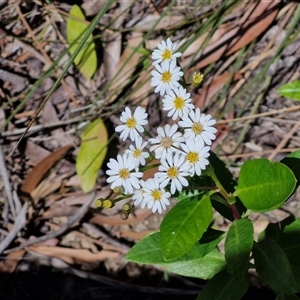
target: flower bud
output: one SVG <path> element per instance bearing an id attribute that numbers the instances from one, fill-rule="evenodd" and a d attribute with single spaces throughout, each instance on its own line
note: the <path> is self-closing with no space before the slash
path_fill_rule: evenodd
<path id="1" fill-rule="evenodd" d="M 113 188 L 113 192 L 116 194 L 120 195 L 124 193 L 124 189 L 120 186 L 117 186 Z"/>
<path id="2" fill-rule="evenodd" d="M 122 208 L 122 209 L 124 213 L 129 213 L 127 214 L 131 213 L 134 208 L 134 206 L 128 203 L 127 203 L 123 205 Z"/>
<path id="3" fill-rule="evenodd" d="M 203 80 L 204 76 L 199 72 L 194 72 L 192 80 L 192 83 L 191 83 L 194 87 L 198 87 Z"/>
<path id="4" fill-rule="evenodd" d="M 102 208 L 103 204 L 103 199 L 102 198 L 100 199 L 95 200 L 95 206 L 98 208 Z"/>
<path id="5" fill-rule="evenodd" d="M 120 218 L 125 221 L 126 220 L 128 219 L 129 215 L 128 213 L 123 212 L 120 214 Z"/>
<path id="6" fill-rule="evenodd" d="M 105 199 L 107 200 L 104 200 L 102 206 L 104 209 L 108 209 L 114 207 L 115 204 L 113 200 L 109 199 Z"/>

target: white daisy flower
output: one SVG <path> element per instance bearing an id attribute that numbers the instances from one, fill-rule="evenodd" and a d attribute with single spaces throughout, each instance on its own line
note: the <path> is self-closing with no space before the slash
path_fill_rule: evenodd
<path id="1" fill-rule="evenodd" d="M 145 186 L 146 182 L 144 180 L 140 180 L 139 183 L 141 187 L 141 188 L 134 191 L 132 198 L 134 200 L 134 204 L 135 206 L 140 205 L 140 206 L 142 209 L 145 208 L 146 204 L 145 200 L 144 202 L 145 192 Z"/>
<path id="2" fill-rule="evenodd" d="M 209 113 L 208 115 L 201 113 L 200 109 L 196 107 L 196 110 L 191 110 L 188 115 L 184 115 L 181 119 L 183 120 L 178 122 L 179 126 L 184 127 L 185 129 L 184 137 L 187 139 L 192 138 L 199 138 L 204 141 L 207 145 L 211 145 L 213 140 L 216 138 L 215 133 L 218 131 L 212 126 L 217 122 L 212 117 Z"/>
<path id="3" fill-rule="evenodd" d="M 128 136 L 129 135 L 131 140 L 134 141 L 140 136 L 138 132 L 144 132 L 143 124 L 144 126 L 148 123 L 147 119 L 148 115 L 145 111 L 145 109 L 139 106 L 138 106 L 134 112 L 133 116 L 130 109 L 127 106 L 125 109 L 122 113 L 120 120 L 126 124 L 117 126 L 115 129 L 116 132 L 121 132 L 120 138 L 124 141 Z"/>
<path id="4" fill-rule="evenodd" d="M 159 167 L 159 172 L 155 173 L 155 178 L 157 178 L 160 183 L 160 187 L 162 188 L 166 187 L 171 180 L 171 194 L 174 194 L 178 189 L 179 193 L 182 189 L 182 186 L 188 186 L 189 184 L 185 177 L 190 175 L 189 172 L 190 166 L 185 160 L 185 156 L 179 153 L 175 153 L 175 155 L 167 155 L 166 158 L 161 160 L 161 164 Z"/>
<path id="5" fill-rule="evenodd" d="M 178 132 L 177 133 L 178 126 L 179 125 L 175 124 L 171 126 L 169 124 L 165 125 L 164 130 L 162 127 L 158 127 L 157 130 L 158 136 L 155 138 L 151 138 L 149 139 L 149 143 L 154 144 L 156 144 L 150 147 L 150 151 L 154 151 L 155 153 L 155 158 L 158 159 L 163 158 L 168 154 L 172 154 L 173 152 L 180 151 L 176 148 L 179 148 L 180 144 L 185 141 L 184 136 L 183 138 L 182 133 Z"/>
<path id="6" fill-rule="evenodd" d="M 149 178 L 145 183 L 145 188 L 144 201 L 146 202 L 148 209 L 152 209 L 153 214 L 157 211 L 161 214 L 162 213 L 162 209 L 166 211 L 166 205 L 170 205 L 168 198 L 172 195 L 168 192 L 164 190 L 166 189 L 161 188 L 159 182 L 156 178 Z"/>
<path id="7" fill-rule="evenodd" d="M 125 152 L 129 156 L 133 157 L 135 164 L 135 168 L 139 167 L 139 165 L 145 165 L 146 161 L 145 159 L 149 157 L 149 153 L 145 152 L 143 152 L 143 150 L 146 146 L 148 144 L 145 140 L 144 144 L 141 136 L 138 136 L 135 141 L 135 147 L 132 145 L 129 146 L 129 150 L 128 148 Z"/>
<path id="8" fill-rule="evenodd" d="M 164 93 L 176 87 L 180 87 L 178 82 L 183 74 L 183 73 L 180 68 L 176 66 L 176 61 L 172 60 L 171 62 L 167 61 L 163 61 L 160 66 L 160 64 L 156 65 L 156 70 L 151 71 L 151 75 L 153 76 L 151 80 L 151 86 L 156 87 L 155 89 L 155 93 L 161 92 L 160 93 L 160 95 L 164 95 Z"/>
<path id="9" fill-rule="evenodd" d="M 209 151 L 210 151 L 210 147 L 206 146 L 204 146 L 204 142 L 200 139 L 190 139 L 185 142 L 187 143 L 182 143 L 181 146 L 182 150 L 186 153 L 184 153 L 186 160 L 186 161 L 191 167 L 189 171 L 191 176 L 194 176 L 195 172 L 199 177 L 201 174 L 201 170 L 205 170 L 207 165 L 209 164 L 209 161 L 205 158 L 208 158 L 210 154 Z"/>
<path id="10" fill-rule="evenodd" d="M 175 120 L 179 117 L 181 117 L 184 115 L 188 114 L 191 109 L 194 109 L 194 105 L 191 103 L 192 99 L 190 97 L 191 94 L 186 92 L 188 91 L 180 85 L 179 88 L 174 88 L 174 90 L 171 90 L 166 94 L 164 99 L 162 100 L 163 104 L 163 110 L 169 110 L 168 114 L 167 115 L 168 117 L 172 116 L 172 119 Z"/>
<path id="11" fill-rule="evenodd" d="M 140 187 L 138 178 L 142 178 L 143 174 L 142 172 L 130 172 L 135 168 L 135 164 L 133 158 L 125 154 L 124 156 L 118 155 L 116 160 L 111 158 L 107 165 L 110 170 L 106 170 L 106 174 L 111 176 L 107 178 L 107 182 L 110 183 L 112 182 L 111 189 L 117 186 L 123 186 L 126 194 L 133 194 L 133 187 L 139 189 Z"/>
<path id="12" fill-rule="evenodd" d="M 163 61 L 168 61 L 175 60 L 182 55 L 180 52 L 178 52 L 174 53 L 176 49 L 177 45 L 176 43 L 172 43 L 171 39 L 169 38 L 168 37 L 167 41 L 161 41 L 161 43 L 156 47 L 159 49 L 155 49 L 152 54 L 152 58 L 154 61 L 152 64 L 155 66 Z"/>

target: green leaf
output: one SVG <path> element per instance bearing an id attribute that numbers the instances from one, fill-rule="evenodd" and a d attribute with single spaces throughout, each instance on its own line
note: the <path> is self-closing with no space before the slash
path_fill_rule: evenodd
<path id="1" fill-rule="evenodd" d="M 213 169 L 218 179 L 224 188 L 228 193 L 234 193 L 237 183 L 234 177 L 226 165 L 215 153 L 211 151 L 209 159 L 210 165 Z M 218 201 L 214 201 L 217 195 L 216 194 L 211 197 L 213 207 L 223 216 L 231 221 L 235 220 L 234 219 L 232 212 L 229 206 L 223 204 Z M 241 201 L 237 198 L 235 204 L 241 216 L 246 210 L 246 209 Z"/>
<path id="2" fill-rule="evenodd" d="M 84 34 L 88 30 L 89 25 L 85 23 L 85 17 L 82 11 L 78 5 L 73 5 L 71 9 L 69 14 L 76 18 L 69 17 L 67 21 L 67 39 L 70 46 L 69 50 L 71 55 L 74 53 Z M 79 70 L 86 79 L 90 80 L 94 74 L 96 70 L 97 66 L 97 54 L 95 49 L 95 45 L 92 34 L 90 35 L 86 43 L 82 48 L 74 60 L 75 65 L 77 66 Z M 77 19 L 83 20 L 81 21 Z"/>
<path id="3" fill-rule="evenodd" d="M 212 219 L 213 215 L 210 199 L 208 195 L 204 195 L 201 200 L 193 199 L 182 200 L 168 212 L 162 223 L 160 228 L 161 232 L 160 239 L 160 244 L 165 260 L 173 260 L 187 252 L 201 237 L 208 227 Z"/>
<path id="4" fill-rule="evenodd" d="M 282 158 L 281 162 L 291 169 L 295 176 L 297 180 L 297 184 L 296 188 L 299 186 L 300 182 L 300 150 L 298 150 L 296 151 L 291 153 L 283 159 Z"/>
<path id="5" fill-rule="evenodd" d="M 249 257 L 252 249 L 253 243 L 253 237 L 254 231 L 252 223 L 249 219 L 240 219 L 234 221 L 231 226 L 227 234 L 225 245 L 225 257 L 228 267 L 228 272 L 234 275 L 239 279 L 242 279 L 245 273 L 248 268 L 249 262 Z"/>
<path id="6" fill-rule="evenodd" d="M 208 253 L 205 253 L 207 247 L 198 243 L 194 244 L 189 251 L 177 259 L 170 261 L 166 261 L 163 257 L 159 242 L 160 237 L 160 233 L 156 232 L 147 236 L 144 238 L 130 249 L 126 256 L 127 260 L 139 263 L 160 265 L 160 266 L 169 271 L 181 275 L 204 279 L 210 279 L 217 273 L 224 269 L 226 265 L 223 255 L 217 250 L 215 248 Z"/>
<path id="7" fill-rule="evenodd" d="M 300 100 L 300 81 L 298 80 L 284 85 L 279 88 L 278 91 L 279 94 L 288 98 L 290 98 L 294 100 Z"/>
<path id="8" fill-rule="evenodd" d="M 245 275 L 241 281 L 231 274 L 224 270 L 212 278 L 201 292 L 196 299 L 199 300 L 240 300 L 247 291 L 249 283 L 248 277 Z"/>
<path id="9" fill-rule="evenodd" d="M 299 257 L 300 249 L 300 220 L 298 219 L 291 223 L 290 225 L 286 226 L 278 241 L 279 246 L 282 248 L 288 259 L 290 263 L 293 273 L 296 282 L 299 290 L 300 290 L 300 261 Z"/>
<path id="10" fill-rule="evenodd" d="M 216 249 L 214 249 L 202 258 L 186 260 L 176 261 L 172 261 L 166 264 L 162 264 L 160 265 L 168 271 L 179 275 L 202 279 L 207 280 L 212 278 L 216 274 L 223 270 L 227 266 L 223 255 Z"/>
<path id="11" fill-rule="evenodd" d="M 273 240 L 277 242 L 279 239 L 285 227 L 295 221 L 295 217 L 293 215 L 289 215 L 288 217 L 279 222 L 275 223 L 269 223 L 264 231 L 263 231 L 259 234 L 258 241 L 260 241 L 266 238 L 272 239 Z"/>
<path id="12" fill-rule="evenodd" d="M 175 200 L 182 201 L 182 200 L 198 196 L 199 200 L 203 195 L 207 193 L 207 188 L 210 187 L 215 187 L 215 183 L 213 181 L 210 176 L 202 174 L 201 176 L 195 176 L 189 179 L 189 189 L 187 190 L 183 190 L 177 195 L 173 195 L 173 199 Z M 193 189 L 193 185 L 194 186 L 198 187 L 195 189 Z M 200 188 L 203 187 L 203 189 Z"/>
<path id="13" fill-rule="evenodd" d="M 272 210 L 282 206 L 285 201 L 292 193 L 296 184 L 296 180 L 294 174 L 288 167 L 281 163 L 277 162 L 271 162 L 266 159 L 257 159 L 246 161 L 241 168 L 238 186 L 235 195 L 239 196 L 241 200 L 248 209 L 258 212 L 264 212 Z"/>
<path id="14" fill-rule="evenodd" d="M 205 193 L 208 191 L 204 191 L 196 189 L 197 190 L 184 190 L 179 193 L 179 195 L 174 197 L 173 199 L 178 201 L 187 200 L 192 199 L 190 198 L 196 199 L 196 196 L 199 200 L 203 195 L 203 193 Z"/>
<path id="15" fill-rule="evenodd" d="M 84 192 L 88 192 L 93 189 L 98 175 L 98 172 L 102 165 L 106 155 L 107 151 L 107 144 L 108 138 L 107 131 L 102 119 L 97 119 L 88 126 L 82 135 L 82 139 L 79 151 L 77 156 L 76 163 L 76 171 L 79 178 L 81 186 Z"/>
<path id="16" fill-rule="evenodd" d="M 255 242 L 253 249 L 253 255 L 255 262 L 256 269 L 261 278 L 275 291 L 278 293 L 293 294 L 297 292 L 297 288 L 290 264 L 288 259 L 284 252 L 276 242 L 270 239 L 266 239 L 257 244 Z"/>
<path id="17" fill-rule="evenodd" d="M 205 231 L 202 237 L 199 242 L 200 242 L 201 248 L 204 257 L 207 253 L 208 253 L 212 251 L 219 243 L 224 237 L 225 236 L 225 232 L 213 229 L 209 227 L 206 232 Z"/>

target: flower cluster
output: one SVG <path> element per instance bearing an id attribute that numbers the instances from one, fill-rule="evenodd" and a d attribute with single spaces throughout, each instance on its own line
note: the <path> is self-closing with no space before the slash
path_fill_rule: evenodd
<path id="1" fill-rule="evenodd" d="M 127 106 L 119 119 L 123 124 L 116 127 L 115 131 L 120 133 L 120 138 L 124 140 L 129 137 L 135 144 L 128 147 L 123 156 L 118 155 L 117 160 L 110 159 L 107 172 L 109 176 L 107 182 L 112 183 L 111 188 L 121 186 L 125 190 L 125 194 L 130 195 L 133 200 L 135 206 L 139 205 L 143 208 L 147 206 L 152 211 L 162 213 L 170 203 L 169 198 L 177 192 L 181 192 L 184 187 L 188 187 L 190 177 L 199 176 L 209 163 L 208 158 L 211 144 L 215 137 L 216 130 L 213 126 L 216 122 L 211 115 L 202 113 L 199 108 L 195 108 L 192 102 L 191 95 L 183 85 L 181 80 L 183 73 L 181 69 L 177 64 L 177 59 L 181 56 L 181 52 L 176 52 L 177 45 L 169 39 L 162 41 L 152 53 L 153 65 L 155 69 L 151 72 L 152 76 L 151 84 L 155 89 L 155 93 L 162 95 L 163 110 L 168 111 L 167 116 L 172 118 L 175 124 L 157 128 L 157 137 L 150 137 L 147 142 L 141 135 L 145 130 L 144 126 L 148 123 L 148 115 L 143 107 L 137 107 L 133 113 Z M 160 163 L 158 169 L 153 178 L 142 180 L 143 174 L 139 168 L 155 157 Z M 192 85 L 199 83 L 203 77 L 201 73 L 194 74 Z"/>

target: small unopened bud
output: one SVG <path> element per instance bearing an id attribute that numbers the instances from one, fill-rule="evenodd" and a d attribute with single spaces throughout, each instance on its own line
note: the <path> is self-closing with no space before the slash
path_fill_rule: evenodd
<path id="1" fill-rule="evenodd" d="M 123 220 L 127 220 L 129 216 L 129 214 L 125 212 L 123 212 L 120 214 L 120 218 Z"/>
<path id="2" fill-rule="evenodd" d="M 133 205 L 127 203 L 123 205 L 122 208 L 123 212 L 126 213 L 131 213 L 134 207 Z"/>
<path id="3" fill-rule="evenodd" d="M 103 204 L 103 199 L 102 198 L 100 199 L 95 200 L 95 206 L 98 208 L 102 208 Z"/>
<path id="4" fill-rule="evenodd" d="M 120 186 L 117 186 L 113 188 L 113 192 L 116 194 L 120 195 L 124 193 L 124 189 Z"/>
<path id="5" fill-rule="evenodd" d="M 194 72 L 192 82 L 191 84 L 195 87 L 198 87 L 203 80 L 204 76 L 199 72 Z"/>
<path id="6" fill-rule="evenodd" d="M 110 199 L 106 199 L 105 201 L 104 199 L 102 206 L 104 209 L 108 209 L 113 207 L 115 205 L 114 201 L 113 201 Z"/>

